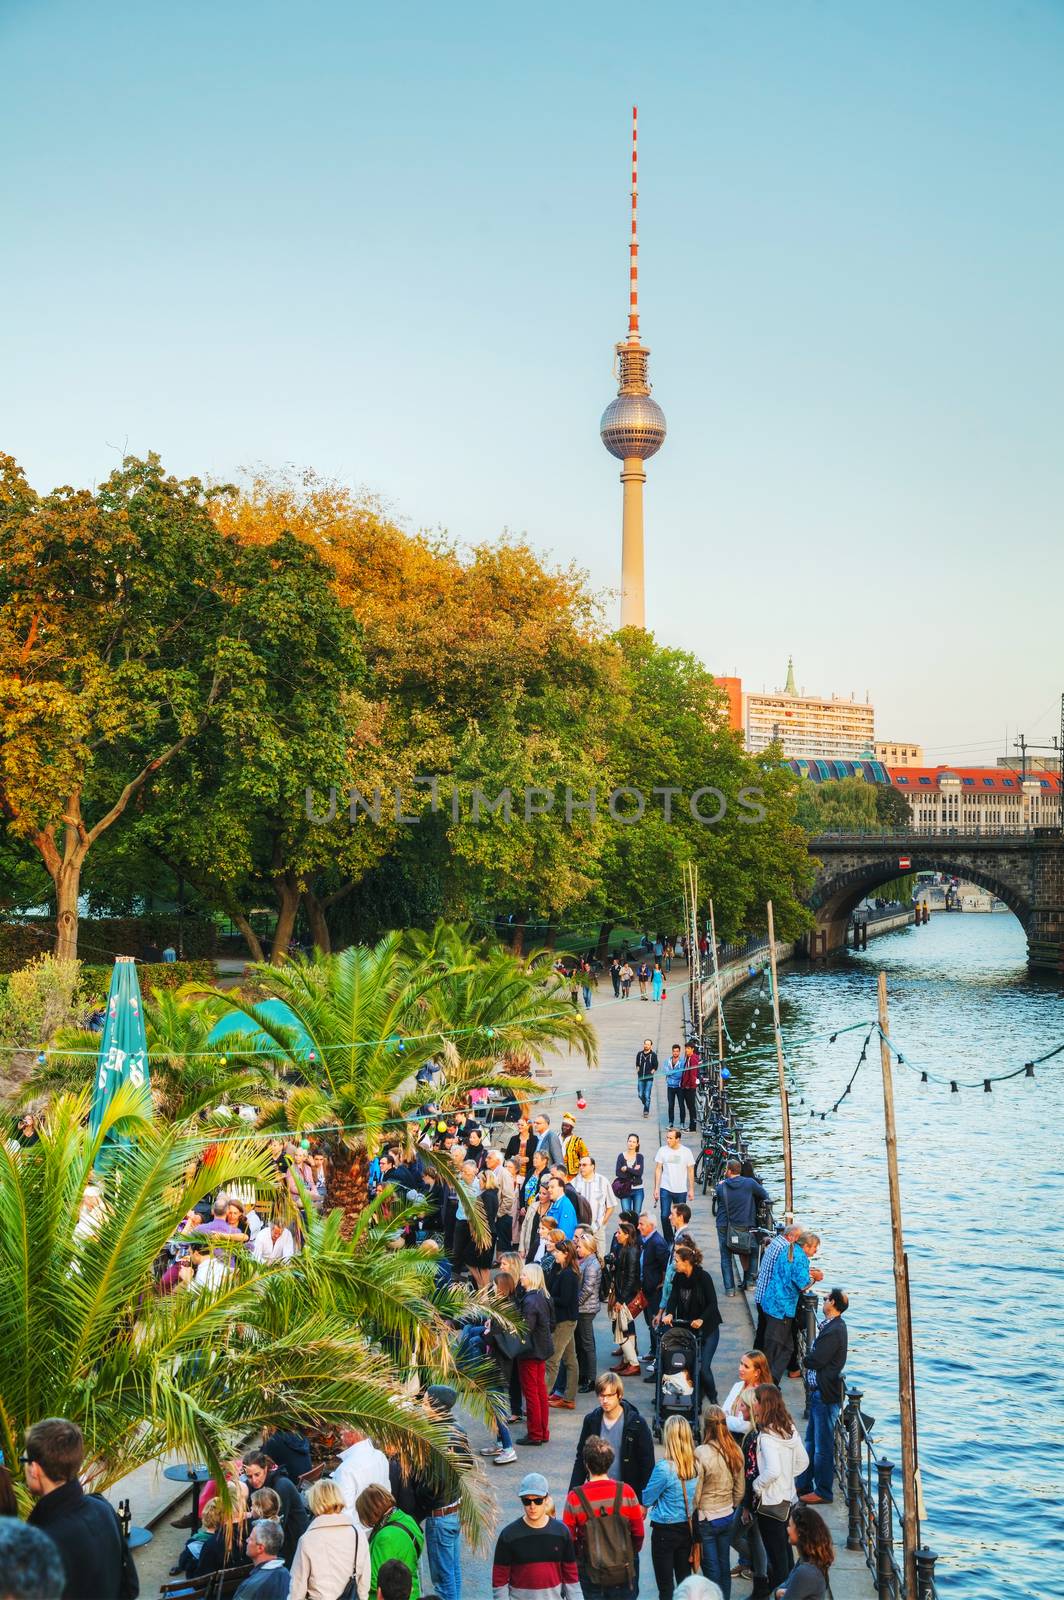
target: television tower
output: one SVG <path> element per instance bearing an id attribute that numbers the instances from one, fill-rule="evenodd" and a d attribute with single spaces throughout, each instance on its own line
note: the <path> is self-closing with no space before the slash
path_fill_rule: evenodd
<path id="1" fill-rule="evenodd" d="M 620 626 L 641 628 L 645 627 L 643 487 L 647 477 L 642 463 L 659 450 L 667 434 L 664 413 L 650 395 L 648 372 L 649 349 L 640 342 L 638 302 L 637 167 L 637 107 L 633 107 L 630 266 L 630 303 L 627 341 L 616 346 L 618 393 L 601 417 L 600 434 L 607 451 L 622 461 L 623 501 Z"/>

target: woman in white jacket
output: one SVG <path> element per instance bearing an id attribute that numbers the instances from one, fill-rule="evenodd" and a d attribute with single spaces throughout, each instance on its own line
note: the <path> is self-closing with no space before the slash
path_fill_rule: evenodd
<path id="1" fill-rule="evenodd" d="M 289 1600 L 337 1600 L 354 1575 L 358 1600 L 370 1600 L 371 1561 L 367 1537 L 354 1526 L 339 1486 L 331 1480 L 322 1478 L 307 1491 L 307 1502 L 313 1519 L 297 1543 L 292 1563 Z"/>
<path id="2" fill-rule="evenodd" d="M 768 1565 L 767 1584 L 769 1593 L 784 1584 L 790 1571 L 791 1553 L 787 1530 L 790 1508 L 796 1497 L 795 1478 L 808 1466 L 808 1456 L 778 1387 L 771 1384 L 759 1384 L 754 1393 L 753 1418 L 758 1430 L 756 1448 L 758 1473 L 752 1484 L 757 1506 L 757 1522 L 765 1548 Z"/>

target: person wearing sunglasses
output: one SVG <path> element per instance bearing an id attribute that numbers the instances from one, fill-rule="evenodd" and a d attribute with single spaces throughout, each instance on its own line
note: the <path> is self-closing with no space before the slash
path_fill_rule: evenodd
<path id="1" fill-rule="evenodd" d="M 572 1536 L 563 1523 L 550 1514 L 549 1483 L 541 1473 L 531 1472 L 522 1479 L 518 1491 L 524 1514 L 502 1529 L 495 1548 L 492 1573 L 492 1600 L 534 1600 L 537 1595 L 549 1596 L 551 1600 L 583 1600 Z"/>

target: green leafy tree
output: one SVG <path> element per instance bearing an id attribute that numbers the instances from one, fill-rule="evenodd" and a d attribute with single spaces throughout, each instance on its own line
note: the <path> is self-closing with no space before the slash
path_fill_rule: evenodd
<path id="1" fill-rule="evenodd" d="M 329 641 L 347 666 L 341 615 L 312 552 L 283 532 L 268 546 L 252 549 L 220 531 L 209 511 L 224 491 L 166 476 L 156 456 L 128 460 L 94 492 L 64 488 L 39 497 L 11 457 L 0 458 L 0 538 L 6 554 L 0 577 L 0 806 L 11 832 L 33 844 L 52 880 L 57 912 L 57 955 L 76 955 L 78 904 L 85 861 L 100 838 L 121 819 L 150 810 L 180 755 L 197 762 L 204 733 L 217 728 L 221 742 L 254 738 L 258 777 L 274 761 L 287 775 L 290 745 L 269 742 L 279 725 L 257 715 L 264 695 L 286 694 L 292 724 L 313 724 L 320 743 L 328 737 L 303 704 L 329 676 L 328 660 L 310 662 L 313 649 Z M 250 782 L 235 808 L 229 792 L 210 819 L 219 860 L 234 852 L 263 796 Z M 169 806 L 171 836 L 192 829 L 196 813 Z M 307 735 L 298 753 L 305 762 L 322 753 Z"/>
<path id="2" fill-rule="evenodd" d="M 818 783 L 808 779 L 803 780 L 800 795 L 799 815 L 803 826 L 810 835 L 828 831 L 874 831 L 881 825 L 880 794 L 888 795 L 885 805 L 892 805 L 893 792 L 880 786 L 867 783 L 862 779 L 850 777 Z M 905 807 L 904 799 L 899 796 L 901 803 Z"/>
<path id="3" fill-rule="evenodd" d="M 601 845 L 599 892 L 587 902 L 587 914 L 600 917 L 599 947 L 604 951 L 611 927 L 618 922 L 648 928 L 679 927 L 684 862 L 697 864 L 703 897 L 713 897 L 718 930 L 725 936 L 763 925 L 765 901 L 772 897 L 787 937 L 805 925 L 800 899 L 810 875 L 805 838 L 794 819 L 794 780 L 775 758 L 753 759 L 744 753 L 739 736 L 728 728 L 725 698 L 701 663 L 689 653 L 665 648 L 643 631 L 627 630 L 615 638 L 622 660 L 622 704 L 612 725 L 604 772 L 613 784 L 639 791 L 646 801 L 642 815 L 630 822 L 610 821 Z"/>

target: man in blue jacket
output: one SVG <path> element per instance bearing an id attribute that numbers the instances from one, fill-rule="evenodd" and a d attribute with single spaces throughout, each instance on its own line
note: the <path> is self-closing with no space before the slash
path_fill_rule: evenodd
<path id="1" fill-rule="evenodd" d="M 254 1523 L 248 1537 L 247 1554 L 255 1570 L 241 1583 L 233 1600 L 287 1600 L 291 1579 L 282 1559 L 282 1530 L 275 1521 L 259 1520 Z"/>
<path id="2" fill-rule="evenodd" d="M 577 1224 L 577 1214 L 574 1206 L 565 1193 L 565 1186 L 559 1177 L 552 1177 L 549 1184 L 550 1205 L 546 1214 L 547 1219 L 569 1239 L 573 1237 Z"/>
<path id="3" fill-rule="evenodd" d="M 773 1382 L 778 1385 L 787 1367 L 793 1343 L 793 1322 L 799 1296 L 811 1283 L 823 1279 L 822 1271 L 810 1265 L 819 1248 L 819 1236 L 805 1231 L 775 1257 L 760 1303 L 765 1314 L 765 1331 L 762 1349 L 769 1363 Z"/>
<path id="4" fill-rule="evenodd" d="M 807 1379 L 809 1408 L 805 1443 L 809 1462 L 807 1469 L 796 1478 L 796 1488 L 802 1501 L 814 1505 L 831 1502 L 833 1498 L 834 1460 L 834 1432 L 844 1392 L 843 1373 L 848 1351 L 848 1330 L 842 1314 L 848 1309 L 848 1298 L 842 1289 L 833 1288 L 824 1300 L 825 1316 L 817 1336 L 804 1359 Z"/>
<path id="5" fill-rule="evenodd" d="M 751 1252 L 730 1252 L 727 1242 L 729 1232 L 752 1230 L 756 1225 L 757 1206 L 759 1202 L 768 1202 L 770 1197 L 764 1187 L 755 1178 L 741 1176 L 741 1162 L 733 1157 L 727 1164 L 725 1177 L 716 1187 L 717 1212 L 716 1216 L 723 1287 L 729 1297 L 737 1293 L 733 1271 L 733 1260 L 737 1254 L 742 1270 L 742 1287 L 754 1287 L 750 1275 Z"/>

